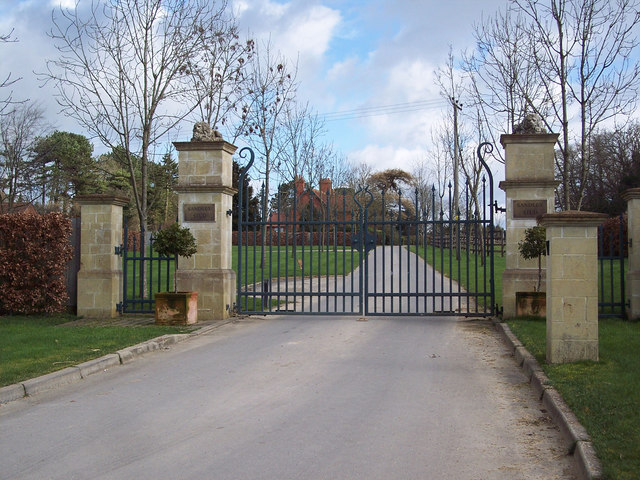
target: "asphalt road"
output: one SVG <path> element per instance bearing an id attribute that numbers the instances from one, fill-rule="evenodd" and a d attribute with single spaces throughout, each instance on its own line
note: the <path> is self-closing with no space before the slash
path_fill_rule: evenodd
<path id="1" fill-rule="evenodd" d="M 459 480 L 572 479 L 572 464 L 558 432 L 534 396 L 529 384 L 490 325 L 483 321 L 464 321 L 453 318 L 377 317 L 362 321 L 356 318 L 290 316 L 240 320 L 200 336 L 61 389 L 0 406 L 0 479 L 15 479 L 381 479 L 454 479 Z"/>

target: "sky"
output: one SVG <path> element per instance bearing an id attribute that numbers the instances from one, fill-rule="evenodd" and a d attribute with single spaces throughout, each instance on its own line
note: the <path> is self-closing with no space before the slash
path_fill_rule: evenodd
<path id="1" fill-rule="evenodd" d="M 435 70 L 446 61 L 450 47 L 456 52 L 474 48 L 473 23 L 507 5 L 507 0 L 297 0 L 285 1 L 263 0 L 229 0 L 242 31 L 250 32 L 256 39 L 267 39 L 288 58 L 298 59 L 299 100 L 308 103 L 319 115 L 326 115 L 327 140 L 353 164 L 366 163 L 376 170 L 399 168 L 410 170 L 412 165 L 425 157 L 430 141 L 430 127 L 438 122 L 450 104 L 441 96 L 435 81 Z M 0 76 L 11 75 L 22 79 L 13 87 L 15 99 L 29 99 L 41 103 L 52 127 L 77 133 L 84 133 L 71 119 L 61 116 L 55 101 L 53 87 L 42 83 L 33 72 L 44 71 L 46 59 L 56 57 L 56 51 L 46 33 L 51 27 L 52 10 L 58 6 L 72 7 L 76 0 L 0 0 L 0 33 L 12 33 L 19 42 L 0 44 Z M 185 127 L 176 134 L 190 139 L 190 127 Z"/>

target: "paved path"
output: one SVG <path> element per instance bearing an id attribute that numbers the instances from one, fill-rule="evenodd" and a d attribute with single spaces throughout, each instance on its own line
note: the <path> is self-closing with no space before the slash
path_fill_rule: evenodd
<path id="1" fill-rule="evenodd" d="M 464 291 L 455 281 L 443 276 L 420 257 L 403 246 L 378 246 L 367 255 L 367 266 L 357 268 L 346 276 L 324 276 L 302 277 L 283 279 L 279 282 L 271 281 L 269 289 L 274 299 L 281 302 L 280 309 L 294 311 L 300 313 L 357 313 L 360 309 L 361 296 L 365 289 L 360 282 L 366 282 L 368 294 L 366 298 L 368 312 L 382 314 L 390 312 L 408 314 L 438 313 L 455 314 L 459 312 L 473 312 L 476 307 L 475 296 L 465 297 L 460 301 L 459 293 Z M 258 283 L 254 286 L 258 292 L 262 291 L 262 284 Z M 295 295 L 287 295 L 295 291 Z M 335 291 L 339 295 L 331 295 Z"/>
<path id="2" fill-rule="evenodd" d="M 0 406 L 0 476 L 3 480 L 24 479 L 363 479 L 494 480 L 573 479 L 571 458 L 567 456 L 559 433 L 532 395 L 531 388 L 493 329 L 486 322 L 422 317 L 370 318 L 367 322 L 353 318 L 290 316 L 240 320 L 112 370 L 91 376 L 80 383 Z"/>

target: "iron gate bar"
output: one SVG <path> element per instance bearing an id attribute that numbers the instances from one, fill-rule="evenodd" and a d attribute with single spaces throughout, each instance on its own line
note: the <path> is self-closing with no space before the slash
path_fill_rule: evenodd
<path id="1" fill-rule="evenodd" d="M 129 248 L 129 226 L 125 223 L 123 230 L 123 243 L 117 253 L 123 257 L 123 301 L 117 305 L 117 312 L 122 313 L 153 313 L 155 309 L 155 302 L 154 293 L 162 291 L 170 291 L 171 263 L 175 260 L 172 258 L 154 254 L 152 241 L 149 242 L 149 249 L 147 255 L 146 242 L 146 233 L 143 228 L 139 235 L 132 235 L 133 252 Z M 163 266 L 165 266 L 165 284 L 163 289 L 162 280 L 162 274 Z M 155 282 L 154 285 L 154 271 L 157 267 Z M 131 284 L 129 284 L 129 273 L 131 273 Z"/>
<path id="2" fill-rule="evenodd" d="M 616 256 L 614 245 L 615 232 L 609 230 L 608 252 L 605 252 L 605 247 L 604 242 L 606 233 L 602 224 L 598 228 L 598 258 L 599 280 L 599 299 L 598 303 L 599 317 L 605 318 L 608 317 L 626 317 L 626 307 L 628 306 L 626 298 L 625 273 L 625 253 L 628 243 L 625 238 L 624 225 L 624 216 L 621 214 L 618 218 L 619 222 L 618 235 L 618 242 L 619 250 Z M 619 276 L 620 288 L 618 299 L 615 298 L 614 285 L 614 265 L 616 262 L 619 266 Z M 605 293 L 605 286 L 607 282 L 605 278 L 605 265 L 608 265 L 609 273 L 609 282 L 608 297 Z"/>

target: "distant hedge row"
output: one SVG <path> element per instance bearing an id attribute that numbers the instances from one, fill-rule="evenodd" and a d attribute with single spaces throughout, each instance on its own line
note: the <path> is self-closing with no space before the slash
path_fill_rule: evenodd
<path id="1" fill-rule="evenodd" d="M 51 313 L 65 310 L 67 298 L 66 284 L 64 275 L 66 264 L 72 257 L 72 250 L 69 241 L 71 222 L 65 215 L 58 213 L 49 213 L 44 215 L 0 214 L 0 313 Z"/>

